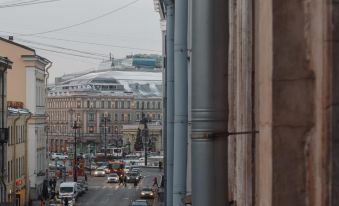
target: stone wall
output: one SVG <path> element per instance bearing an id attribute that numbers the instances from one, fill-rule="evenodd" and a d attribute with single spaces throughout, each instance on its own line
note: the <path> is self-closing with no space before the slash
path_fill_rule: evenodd
<path id="1" fill-rule="evenodd" d="M 256 120 L 259 133 L 255 138 L 255 144 L 251 141 L 252 135 L 238 135 L 229 137 L 229 176 L 230 198 L 236 201 L 236 205 L 282 206 L 291 205 L 305 206 L 328 205 L 339 205 L 339 106 L 339 2 L 335 0 L 322 1 L 312 0 L 262 0 L 254 1 L 253 11 L 251 1 L 233 0 L 230 3 L 230 23 L 229 102 L 229 121 L 228 128 L 230 132 L 249 131 L 253 130 L 252 119 Z M 252 102 L 255 102 L 255 111 L 252 110 Z M 250 87 L 253 82 L 255 86 L 255 91 Z M 250 98 L 254 91 L 255 99 Z M 255 70 L 254 77 L 250 72 Z"/>

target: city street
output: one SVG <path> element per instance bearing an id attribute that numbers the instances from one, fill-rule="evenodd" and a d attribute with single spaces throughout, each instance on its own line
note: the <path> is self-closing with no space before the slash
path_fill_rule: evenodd
<path id="1" fill-rule="evenodd" d="M 89 186 L 89 190 L 77 200 L 76 205 L 86 206 L 100 205 L 104 206 L 108 205 L 121 206 L 130 206 L 133 201 L 139 198 L 139 194 L 142 187 L 148 187 L 152 186 L 154 175 L 160 180 L 161 174 L 158 169 L 142 169 L 142 174 L 144 177 L 140 182 L 136 188 L 132 183 L 128 183 L 126 187 L 117 183 L 107 183 L 106 177 L 89 177 L 88 180 Z M 150 205 L 152 205 L 152 201 L 150 199 Z"/>

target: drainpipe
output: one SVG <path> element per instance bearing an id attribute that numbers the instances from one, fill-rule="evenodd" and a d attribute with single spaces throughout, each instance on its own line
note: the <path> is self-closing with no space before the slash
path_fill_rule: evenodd
<path id="1" fill-rule="evenodd" d="M 18 133 L 16 128 L 16 124 L 18 120 L 19 120 L 21 115 L 19 111 L 19 116 L 15 118 L 13 122 L 14 134 L 11 135 L 14 135 L 14 144 L 12 157 L 14 168 L 14 173 L 13 190 L 15 194 L 16 189 L 15 191 L 16 185 L 16 181 L 17 175 L 16 177 L 17 172 L 16 169 L 17 171 L 16 164 L 16 146 L 18 137 Z M 14 202 L 15 200 L 15 195 L 11 197 L 11 202 Z"/>
<path id="2" fill-rule="evenodd" d="M 47 105 L 48 89 L 47 85 L 48 85 L 49 74 L 48 70 L 52 67 L 53 63 L 49 61 L 49 64 L 46 66 L 45 71 L 45 113 L 47 118 L 49 118 L 49 115 L 47 113 L 48 103 Z M 46 146 L 47 148 L 46 157 L 48 160 L 49 145 L 48 134 L 46 134 Z M 48 126 L 49 128 L 49 125 L 47 125 Z M 48 124 L 48 122 L 46 123 Z M 48 133 L 48 130 L 47 131 Z"/>
<path id="3" fill-rule="evenodd" d="M 194 0 L 192 3 L 192 137 L 192 205 L 197 206 L 204 206 L 208 205 L 221 206 L 228 206 L 227 142 L 227 126 L 228 112 L 227 92 L 228 32 L 228 1 L 222 0 L 207 1 L 205 0 Z"/>
<path id="4" fill-rule="evenodd" d="M 182 200 L 186 194 L 187 156 L 187 142 L 188 100 L 188 78 L 187 55 L 187 38 L 188 16 L 188 0 L 175 0 L 175 12 L 174 35 L 174 81 L 175 79 L 174 90 L 175 97 L 174 104 L 174 154 L 173 177 L 173 205 L 178 206 L 185 206 Z"/>
<path id="5" fill-rule="evenodd" d="M 26 201 L 25 199 L 26 205 L 29 201 L 29 195 L 30 185 L 29 178 L 28 163 L 28 121 L 32 118 L 32 114 L 33 113 L 29 112 L 29 116 L 26 118 L 25 123 L 25 135 L 24 133 L 25 139 L 25 162 L 25 184 L 26 186 L 25 195 Z"/>
<path id="6" fill-rule="evenodd" d="M 167 137 L 166 143 L 167 149 L 166 153 L 167 153 L 166 159 L 167 163 L 166 172 L 166 206 L 173 206 L 173 160 L 174 134 L 174 3 L 170 0 L 165 0 L 167 24 L 166 22 L 166 53 L 167 59 L 166 66 L 166 72 L 167 78 L 166 76 L 167 88 L 167 113 L 166 111 L 167 119 L 167 133 L 166 137 Z"/>

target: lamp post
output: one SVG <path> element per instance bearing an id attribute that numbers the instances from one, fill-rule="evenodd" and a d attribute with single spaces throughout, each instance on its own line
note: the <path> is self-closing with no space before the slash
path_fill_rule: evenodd
<path id="1" fill-rule="evenodd" d="M 139 128 L 141 130 L 141 134 L 143 143 L 144 150 L 145 162 L 145 166 L 147 166 L 147 148 L 148 140 L 147 142 L 148 133 L 148 129 L 147 122 L 148 122 L 147 118 L 146 118 L 144 113 L 142 111 L 142 117 L 140 121 Z"/>
<path id="2" fill-rule="evenodd" d="M 74 123 L 72 127 L 73 130 L 74 128 L 74 162 L 73 169 L 74 173 L 73 178 L 74 176 L 74 182 L 77 182 L 77 139 L 76 132 L 78 128 L 79 130 L 80 126 L 77 121 L 78 120 L 74 121 Z"/>
<path id="3" fill-rule="evenodd" d="M 107 112 L 104 113 L 104 119 L 103 117 L 104 121 L 104 142 L 105 146 L 104 144 L 105 148 L 104 154 L 105 156 L 105 161 L 107 161 L 107 136 L 106 127 L 108 116 Z"/>

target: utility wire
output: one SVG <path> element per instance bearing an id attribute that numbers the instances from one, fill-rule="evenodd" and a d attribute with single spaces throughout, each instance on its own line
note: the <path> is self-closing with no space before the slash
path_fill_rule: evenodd
<path id="1" fill-rule="evenodd" d="M 101 58 L 88 56 L 75 54 L 66 52 L 59 51 L 48 49 L 37 47 L 33 46 L 34 49 L 39 49 L 44 51 L 48 51 L 50 52 L 62 54 L 67 55 L 79 57 L 84 58 L 91 59 L 100 60 L 104 60 Z"/>
<path id="2" fill-rule="evenodd" d="M 126 8 L 136 3 L 141 0 L 136 0 L 134 1 L 129 3 L 121 7 L 115 9 L 103 14 L 93 18 L 83 21 L 79 23 L 74 24 L 67 26 L 54 29 L 42 32 L 33 33 L 29 34 L 23 34 L 23 36 L 31 36 L 41 34 L 51 33 L 54 32 L 68 29 L 74 27 L 82 25 L 96 20 L 104 17 L 121 10 Z"/>
<path id="3" fill-rule="evenodd" d="M 43 1 L 39 0 L 34 0 L 30 1 L 18 3 L 16 3 L 5 5 L 0 5 L 0 8 L 6 8 L 15 7 L 26 6 L 38 4 L 48 3 L 53 2 L 60 1 L 62 0 L 47 0 Z"/>
<path id="4" fill-rule="evenodd" d="M 140 48 L 136 47 L 131 47 L 115 45 L 99 43 L 91 42 L 86 42 L 82 41 L 74 40 L 59 38 L 50 37 L 42 36 L 35 36 L 37 37 L 47 39 L 57 40 L 66 42 L 70 42 L 84 44 L 93 45 L 109 47 L 112 47 L 126 49 L 131 49 L 147 51 L 157 52 L 161 52 L 161 51 L 153 49 Z"/>
<path id="5" fill-rule="evenodd" d="M 24 40 L 24 39 L 17 38 L 17 40 L 23 42 L 27 43 L 34 44 L 41 46 L 49 47 L 63 50 L 70 51 L 71 51 L 84 54 L 89 55 L 97 56 L 101 57 L 108 58 L 108 55 L 103 54 L 99 53 L 85 51 L 73 49 L 62 47 L 50 44 L 40 43 L 42 42 L 36 42 L 28 40 Z"/>
<path id="6" fill-rule="evenodd" d="M 157 52 L 161 52 L 160 50 L 150 49 L 145 48 L 131 47 L 116 45 L 107 44 L 101 43 L 91 42 L 87 42 L 75 40 L 59 38 L 51 37 L 36 35 L 33 37 L 37 37 L 39 38 L 55 40 L 67 42 L 77 43 L 82 44 L 93 45 L 109 47 L 125 49 L 132 49 L 146 51 Z M 25 35 L 21 33 L 10 32 L 6 31 L 1 31 L 0 29 L 0 32 L 11 34 L 21 35 Z M 5 35 L 4 38 L 6 37 Z"/>

